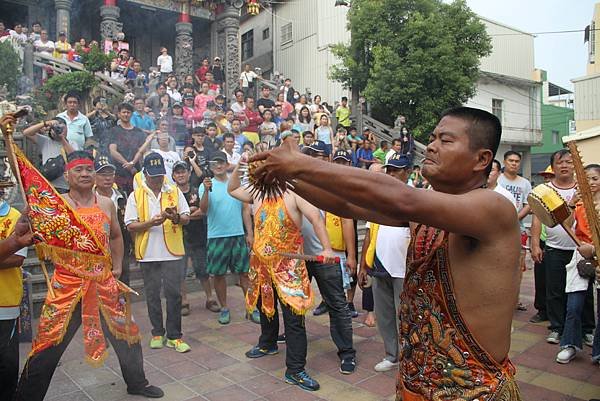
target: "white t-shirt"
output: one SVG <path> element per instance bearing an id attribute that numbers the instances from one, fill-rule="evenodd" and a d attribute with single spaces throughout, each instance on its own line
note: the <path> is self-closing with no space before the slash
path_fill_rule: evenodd
<path id="1" fill-rule="evenodd" d="M 230 155 L 229 153 L 225 151 L 226 156 L 227 154 L 228 163 L 232 165 L 237 165 L 239 162 L 241 158 L 241 155 L 238 153 L 234 151 Z"/>
<path id="2" fill-rule="evenodd" d="M 52 54 L 55 48 L 54 42 L 49 40 L 44 43 L 40 40 L 36 40 L 33 44 L 35 48 L 35 51 L 39 52 L 45 55 L 52 56 Z"/>
<path id="3" fill-rule="evenodd" d="M 180 155 L 175 151 L 163 151 L 159 149 L 155 149 L 152 151 L 161 155 L 164 161 L 165 168 L 166 172 L 166 176 L 169 183 L 174 184 L 172 177 L 172 172 L 174 164 L 178 161 L 182 161 Z"/>
<path id="4" fill-rule="evenodd" d="M 376 245 L 376 253 L 377 257 L 389 274 L 394 278 L 404 278 L 406 273 L 406 260 L 411 236 L 409 227 L 396 227 L 380 225 L 377 236 Z M 371 224 L 367 222 L 367 228 L 370 228 Z"/>
<path id="5" fill-rule="evenodd" d="M 572 250 L 576 249 L 576 245 L 560 224 L 554 227 L 546 227 L 547 238 L 546 239 L 546 245 L 553 248 L 563 250 Z M 555 189 L 566 202 L 569 202 L 576 192 L 575 186 L 566 189 L 558 188 L 550 182 L 548 185 Z"/>
<path id="6" fill-rule="evenodd" d="M 511 192 L 510 192 L 500 185 L 497 184 L 495 188 L 494 187 L 494 191 L 502 195 L 508 199 L 515 207 L 518 210 L 515 198 L 514 197 Z"/>
<path id="7" fill-rule="evenodd" d="M 169 55 L 160 55 L 157 59 L 157 64 L 160 68 L 160 72 L 163 73 L 169 73 L 173 72 L 173 64 L 172 57 Z"/>
<path id="8" fill-rule="evenodd" d="M 149 234 L 147 246 L 145 254 L 141 262 L 169 261 L 180 260 L 182 256 L 175 256 L 168 251 L 164 238 L 163 225 L 155 226 L 148 229 Z M 149 190 L 145 192 L 148 199 L 149 214 L 150 218 L 161 213 L 160 197 L 170 189 L 163 185 L 162 191 L 158 198 Z M 139 221 L 137 208 L 134 191 L 129 196 L 127 202 L 124 219 L 126 225 Z M 177 212 L 180 214 L 185 214 L 189 215 L 190 211 L 188 204 L 181 190 L 175 188 L 178 192 L 178 201 Z"/>
<path id="9" fill-rule="evenodd" d="M 243 103 L 241 104 L 237 102 L 235 102 L 231 104 L 230 109 L 236 114 L 242 113 L 245 109 L 245 104 Z"/>
<path id="10" fill-rule="evenodd" d="M 515 200 L 517 206 L 517 210 L 521 211 L 524 206 L 527 205 L 527 198 L 531 190 L 531 183 L 526 179 L 522 177 L 518 176 L 513 180 L 512 180 L 505 176 L 505 174 L 501 174 L 498 178 L 497 185 L 501 186 L 510 192 L 513 196 Z"/>
<path id="11" fill-rule="evenodd" d="M 35 141 L 41 154 L 41 158 L 42 164 L 45 164 L 49 159 L 54 158 L 62 154 L 62 150 L 63 148 L 61 143 L 51 139 L 48 135 L 36 134 Z M 69 187 L 65 177 L 62 174 L 50 183 L 56 188 L 64 189 L 68 189 Z"/>
<path id="12" fill-rule="evenodd" d="M 250 83 L 252 83 L 254 79 L 258 78 L 258 76 L 254 71 L 250 71 L 248 72 L 242 71 L 241 76 L 240 74 L 240 79 L 242 82 L 242 87 L 246 88 L 249 87 Z"/>

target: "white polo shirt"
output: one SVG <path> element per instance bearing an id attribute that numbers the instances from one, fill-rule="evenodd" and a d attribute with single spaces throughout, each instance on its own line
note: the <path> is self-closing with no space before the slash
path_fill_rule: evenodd
<path id="1" fill-rule="evenodd" d="M 143 259 L 139 260 L 141 262 L 150 262 L 180 260 L 182 256 L 175 256 L 168 251 L 164 238 L 163 225 L 158 226 L 154 226 L 148 229 L 149 235 L 146 251 Z M 162 195 L 173 189 L 178 191 L 178 201 L 177 210 L 180 215 L 190 215 L 190 210 L 187 202 L 182 192 L 177 188 L 163 185 L 159 197 L 156 197 L 152 191 L 148 189 L 145 194 L 148 198 L 149 214 L 150 218 L 161 213 L 161 207 L 160 200 Z M 139 219 L 134 191 L 128 197 L 125 213 L 124 220 L 126 226 L 134 222 L 138 222 Z"/>

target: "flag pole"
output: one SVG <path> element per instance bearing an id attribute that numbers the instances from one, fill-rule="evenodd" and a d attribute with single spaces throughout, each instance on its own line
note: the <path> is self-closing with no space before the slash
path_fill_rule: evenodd
<path id="1" fill-rule="evenodd" d="M 2 130 L 4 134 L 7 154 L 10 168 L 16 177 L 17 183 L 24 201 L 27 205 L 27 199 L 25 190 L 21 178 L 20 171 L 13 146 L 17 146 L 13 139 L 13 133 L 14 131 L 13 124 L 7 124 L 6 130 Z M 44 260 L 38 256 L 42 271 L 44 275 L 49 293 L 53 299 L 55 296 Z M 29 222 L 30 228 L 32 231 L 31 222 Z"/>

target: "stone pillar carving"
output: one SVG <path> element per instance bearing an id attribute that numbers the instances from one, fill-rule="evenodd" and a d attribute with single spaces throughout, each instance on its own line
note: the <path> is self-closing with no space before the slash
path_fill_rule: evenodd
<path id="1" fill-rule="evenodd" d="M 222 13 L 218 15 L 217 19 L 218 23 L 218 31 L 224 33 L 218 37 L 220 42 L 217 47 L 220 51 L 224 47 L 225 53 L 217 56 L 224 58 L 225 80 L 225 92 L 228 99 L 233 99 L 233 93 L 238 85 L 238 80 L 240 72 L 240 45 L 239 30 L 240 26 L 239 15 L 239 10 L 231 5 L 227 5 Z"/>
<path id="2" fill-rule="evenodd" d="M 70 13 L 72 2 L 72 0 L 55 0 L 57 37 L 60 32 L 66 32 L 67 41 L 71 41 L 70 34 Z"/>
<path id="3" fill-rule="evenodd" d="M 182 81 L 185 76 L 193 73 L 193 51 L 192 24 L 189 22 L 179 22 L 175 24 L 176 34 L 175 63 L 175 72 L 178 78 Z"/>
<path id="4" fill-rule="evenodd" d="M 100 7 L 101 22 L 100 29 L 101 37 L 103 41 L 108 40 L 113 40 L 117 39 L 117 34 L 122 32 L 123 24 L 119 22 L 120 14 L 120 7 L 113 5 L 105 5 Z"/>

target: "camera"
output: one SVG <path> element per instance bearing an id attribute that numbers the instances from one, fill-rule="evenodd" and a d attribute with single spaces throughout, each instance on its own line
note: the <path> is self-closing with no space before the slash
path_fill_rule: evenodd
<path id="1" fill-rule="evenodd" d="M 55 140 L 59 139 L 60 136 L 63 132 L 66 126 L 66 124 L 62 121 L 57 119 L 57 123 L 51 126 L 50 130 L 48 134 L 51 139 Z"/>
<path id="2" fill-rule="evenodd" d="M 189 159 L 195 159 L 196 157 L 196 155 L 194 151 L 188 151 L 187 154 L 186 154 Z"/>
<path id="3" fill-rule="evenodd" d="M 201 168 L 202 175 L 200 178 L 202 181 L 207 178 L 214 178 L 214 174 L 210 168 L 209 167 L 207 162 L 205 158 L 202 158 L 202 159 L 199 164 L 200 170 Z M 208 192 L 212 192 L 212 188 L 208 190 L 210 191 Z"/>

